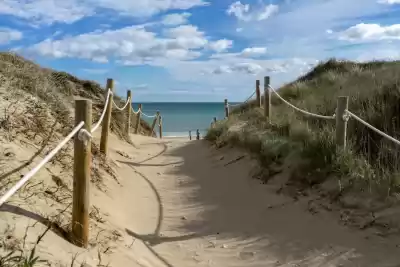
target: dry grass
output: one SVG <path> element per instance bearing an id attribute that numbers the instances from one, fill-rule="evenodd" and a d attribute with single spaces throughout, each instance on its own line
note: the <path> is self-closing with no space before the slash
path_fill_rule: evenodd
<path id="1" fill-rule="evenodd" d="M 254 107 L 254 103 L 247 104 L 236 109 L 228 121 L 220 123 L 208 133 L 207 138 L 220 144 L 233 143 L 242 145 L 259 156 L 262 165 L 267 166 L 274 162 L 280 161 L 294 154 L 301 160 L 292 176 L 292 180 L 301 181 L 302 186 L 313 186 L 323 183 L 327 178 L 334 177 L 340 181 L 340 191 L 349 189 L 366 192 L 385 197 L 395 194 L 400 191 L 399 164 L 400 151 L 397 146 L 356 121 L 350 119 L 348 126 L 348 149 L 336 154 L 335 139 L 335 121 L 324 120 L 306 117 L 296 112 L 273 96 L 272 101 L 272 125 L 262 116 L 262 110 Z M 400 62 L 372 62 L 363 64 L 344 61 L 330 60 L 319 65 L 307 74 L 296 81 L 279 88 L 279 94 L 298 107 L 318 114 L 327 115 L 334 115 L 337 96 L 349 96 L 349 110 L 376 127 L 400 140 L 400 88 L 399 84 L 400 72 Z M 239 122 L 246 123 L 246 127 L 238 131 L 229 130 Z"/>
<path id="2" fill-rule="evenodd" d="M 11 53 L 0 52 L 0 82 L 2 87 L 7 88 L 17 88 L 29 93 L 34 96 L 40 98 L 49 107 L 52 114 L 60 123 L 65 126 L 65 133 L 73 127 L 73 101 L 76 96 L 92 99 L 94 111 L 92 120 L 97 121 L 104 106 L 105 96 L 105 91 L 98 83 L 91 81 L 81 80 L 67 73 L 43 68 L 38 65 L 19 56 Z M 126 119 L 126 113 L 114 109 L 112 113 L 111 130 L 121 138 L 128 139 L 124 132 L 124 126 Z M 148 134 L 151 128 L 145 121 L 141 121 L 141 125 L 142 133 Z M 117 104 L 122 105 L 125 101 L 115 95 L 114 100 Z M 136 121 L 136 117 L 131 115 L 131 125 L 135 125 Z"/>

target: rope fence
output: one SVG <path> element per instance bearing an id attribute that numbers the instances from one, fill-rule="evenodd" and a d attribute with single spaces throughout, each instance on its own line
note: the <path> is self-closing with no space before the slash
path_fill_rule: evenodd
<path id="1" fill-rule="evenodd" d="M 330 116 L 313 113 L 302 109 L 292 104 L 281 96 L 270 84 L 270 76 L 264 76 L 264 104 L 261 100 L 260 83 L 259 79 L 256 82 L 256 89 L 248 99 L 242 103 L 234 105 L 228 103 L 228 99 L 225 99 L 225 119 L 229 117 L 230 112 L 229 107 L 232 107 L 242 105 L 247 102 L 256 94 L 256 106 L 263 109 L 265 117 L 267 117 L 270 122 L 272 113 L 271 92 L 285 104 L 303 115 L 326 120 L 336 120 L 336 143 L 337 147 L 342 149 L 346 147 L 347 131 L 347 124 L 350 118 L 354 119 L 383 137 L 393 142 L 398 145 L 400 145 L 400 141 L 378 129 L 365 121 L 350 111 L 348 109 L 349 96 L 338 96 L 335 114 Z M 211 124 L 211 129 L 216 123 L 216 117 Z"/>
<path id="2" fill-rule="evenodd" d="M 112 107 L 113 105 L 118 111 L 124 111 L 128 106 L 128 119 L 126 122 L 126 127 L 128 134 L 130 131 L 130 109 L 137 117 L 136 133 L 140 124 L 140 114 L 150 118 L 154 118 L 154 120 L 150 135 L 152 135 L 156 121 L 159 121 L 160 138 L 162 138 L 162 120 L 159 112 L 152 116 L 143 113 L 141 103 L 139 108 L 136 112 L 132 109 L 131 98 L 131 91 L 128 89 L 128 96 L 126 102 L 123 107 L 118 107 L 113 98 L 113 86 L 114 84 L 112 79 L 107 79 L 106 93 L 106 97 L 103 110 L 98 121 L 92 126 L 91 117 L 92 119 L 92 101 L 87 99 L 79 99 L 75 100 L 75 126 L 68 135 L 33 168 L 26 174 L 13 186 L 4 193 L 0 198 L 0 206 L 5 203 L 21 188 L 73 138 L 75 143 L 74 146 L 73 200 L 72 211 L 72 232 L 73 242 L 77 245 L 81 247 L 87 248 L 89 237 L 89 216 L 88 212 L 90 208 L 89 203 L 89 194 L 91 154 L 91 143 L 92 135 L 102 124 L 102 129 L 100 145 L 100 150 L 106 157 L 107 153 L 108 141 Z"/>

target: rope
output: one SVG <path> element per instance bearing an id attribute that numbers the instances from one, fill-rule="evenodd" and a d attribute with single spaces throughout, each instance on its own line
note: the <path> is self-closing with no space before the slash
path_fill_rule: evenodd
<path id="1" fill-rule="evenodd" d="M 249 96 L 244 102 L 244 103 L 248 102 L 255 94 L 256 92 L 255 90 L 252 94 L 252 95 Z"/>
<path id="2" fill-rule="evenodd" d="M 139 107 L 138 111 L 135 112 L 133 108 L 132 107 L 132 111 L 136 116 L 140 111 L 141 113 L 141 109 Z"/>
<path id="3" fill-rule="evenodd" d="M 104 108 L 99 120 L 91 130 L 91 133 L 94 133 L 101 124 L 106 112 L 109 100 L 111 95 L 113 94 L 111 90 L 109 90 L 107 96 L 107 97 Z"/>
<path id="4" fill-rule="evenodd" d="M 158 115 L 157 114 L 150 116 L 146 114 L 141 110 L 139 110 L 141 114 L 145 116 L 146 117 L 150 118 L 154 118 Z"/>
<path id="5" fill-rule="evenodd" d="M 384 137 L 390 140 L 398 145 L 400 145 L 400 141 L 385 133 L 376 128 L 363 120 L 351 112 L 347 110 L 346 109 L 346 114 L 372 130 Z"/>
<path id="6" fill-rule="evenodd" d="M 3 204 L 18 190 L 31 178 L 60 150 L 79 130 L 83 127 L 85 123 L 82 121 L 71 131 L 69 135 L 65 137 L 65 139 L 56 146 L 38 165 L 30 171 L 20 180 L 0 198 L 0 206 Z"/>
<path id="7" fill-rule="evenodd" d="M 246 103 L 255 95 L 256 91 L 254 91 L 246 100 L 241 103 L 235 104 L 229 104 L 228 102 L 228 106 L 233 107 L 240 106 L 244 104 L 245 103 Z"/>
<path id="8" fill-rule="evenodd" d="M 282 97 L 270 86 L 269 87 L 273 93 L 274 92 L 277 96 L 277 97 L 281 99 L 284 103 L 303 114 L 314 117 L 324 119 L 335 119 L 336 117 L 336 115 L 335 114 L 330 116 L 321 115 L 309 112 L 301 109 L 295 106 L 287 101 Z"/>
<path id="9" fill-rule="evenodd" d="M 131 98 L 129 97 L 126 102 L 124 106 L 121 108 L 119 108 L 115 102 L 114 101 L 113 99 L 113 103 L 115 107 L 116 108 L 121 111 L 122 111 L 127 107 L 130 102 Z"/>

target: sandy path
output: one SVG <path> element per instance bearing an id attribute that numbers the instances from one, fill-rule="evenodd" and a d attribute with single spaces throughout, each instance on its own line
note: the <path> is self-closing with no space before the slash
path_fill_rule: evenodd
<path id="1" fill-rule="evenodd" d="M 218 152 L 210 148 L 206 142 L 174 139 L 159 140 L 134 136 L 133 140 L 137 143 L 138 148 L 114 145 L 112 150 L 114 159 L 118 162 L 122 186 L 114 189 L 118 191 L 118 195 L 113 194 L 114 201 L 106 201 L 102 207 L 109 210 L 116 227 L 124 229 L 126 242 L 131 236 L 135 240 L 129 249 L 112 257 L 112 266 L 133 266 L 131 262 L 136 262 L 138 266 L 154 267 L 161 266 L 187 267 L 196 266 L 240 267 L 293 266 L 400 266 L 400 257 L 395 258 L 399 248 L 385 243 L 380 239 L 360 231 L 352 230 L 338 224 L 337 218 L 328 213 L 312 215 L 301 201 L 295 203 L 287 197 L 271 192 L 270 188 L 248 177 L 253 163 L 247 158 L 224 167 L 225 164 L 236 157 L 239 152 L 232 151 Z M 115 150 L 122 150 L 129 155 L 130 159 L 116 154 Z M 115 205 L 119 206 L 117 213 Z"/>

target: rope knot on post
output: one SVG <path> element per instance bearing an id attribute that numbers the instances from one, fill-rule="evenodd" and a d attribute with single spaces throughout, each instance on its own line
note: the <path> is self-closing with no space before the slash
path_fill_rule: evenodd
<path id="1" fill-rule="evenodd" d="M 348 111 L 349 110 L 345 110 L 345 111 L 342 117 L 343 121 L 348 122 L 351 116 L 350 115 Z"/>
<path id="2" fill-rule="evenodd" d="M 78 139 L 83 142 L 84 145 L 87 146 L 89 140 L 91 140 L 93 136 L 92 135 L 92 134 L 85 129 L 81 129 L 78 133 Z"/>

